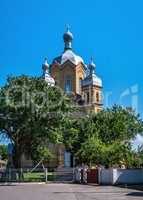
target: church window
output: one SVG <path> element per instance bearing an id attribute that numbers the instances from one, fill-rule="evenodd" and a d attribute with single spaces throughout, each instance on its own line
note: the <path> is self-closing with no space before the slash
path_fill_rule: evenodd
<path id="1" fill-rule="evenodd" d="M 89 92 L 87 92 L 87 105 L 89 102 Z"/>
<path id="2" fill-rule="evenodd" d="M 70 93 L 72 90 L 72 81 L 70 76 L 67 76 L 65 80 L 65 91 L 66 93 Z"/>
<path id="3" fill-rule="evenodd" d="M 82 89 L 82 78 L 79 78 L 79 93 L 81 93 Z"/>
<path id="4" fill-rule="evenodd" d="M 96 95 L 96 101 L 99 102 L 99 92 L 97 92 Z"/>

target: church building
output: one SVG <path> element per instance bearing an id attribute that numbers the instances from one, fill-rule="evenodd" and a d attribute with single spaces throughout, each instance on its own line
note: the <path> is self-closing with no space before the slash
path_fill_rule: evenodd
<path id="1" fill-rule="evenodd" d="M 43 76 L 45 80 L 48 84 L 52 86 L 57 85 L 63 89 L 67 95 L 74 97 L 75 102 L 76 101 L 83 111 L 87 113 L 92 112 L 97 112 L 101 110 L 102 108 L 102 80 L 96 74 L 96 66 L 93 61 L 93 58 L 87 66 L 84 61 L 80 56 L 75 54 L 72 48 L 73 34 L 69 31 L 69 27 L 66 32 L 65 32 L 63 36 L 64 44 L 64 49 L 63 53 L 59 56 L 54 58 L 51 64 L 49 65 L 46 58 L 42 66 L 43 72 Z"/>
<path id="2" fill-rule="evenodd" d="M 73 35 L 68 28 L 63 37 L 64 45 L 64 49 L 63 53 L 59 56 L 54 58 L 51 64 L 48 64 L 47 58 L 42 65 L 43 74 L 42 76 L 48 84 L 48 85 L 52 86 L 56 85 L 60 87 L 67 95 L 72 97 L 77 105 L 81 108 L 81 112 L 87 114 L 91 112 L 98 113 L 102 108 L 102 80 L 96 74 L 96 66 L 93 61 L 93 59 L 90 60 L 89 64 L 85 64 L 84 60 L 78 55 L 74 53 L 72 47 Z M 54 158 L 48 163 L 48 167 L 74 167 L 74 159 L 71 153 L 65 149 L 64 145 L 60 144 L 49 144 L 49 147 L 54 156 Z M 30 159 L 29 162 L 27 160 L 27 165 L 31 163 Z"/>

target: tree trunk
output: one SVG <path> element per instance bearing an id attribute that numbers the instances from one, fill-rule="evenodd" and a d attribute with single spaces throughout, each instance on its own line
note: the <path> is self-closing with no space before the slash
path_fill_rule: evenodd
<path id="1" fill-rule="evenodd" d="M 22 168 L 21 161 L 22 153 L 21 148 L 20 148 L 17 146 L 15 146 L 14 150 L 13 161 L 14 169 L 15 167 L 17 174 L 18 172 L 18 181 L 23 181 L 24 179 L 23 171 Z"/>
<path id="2" fill-rule="evenodd" d="M 15 146 L 14 150 L 13 161 L 14 166 L 16 169 L 20 169 L 21 167 L 21 155 L 22 157 L 21 149 L 16 146 Z"/>

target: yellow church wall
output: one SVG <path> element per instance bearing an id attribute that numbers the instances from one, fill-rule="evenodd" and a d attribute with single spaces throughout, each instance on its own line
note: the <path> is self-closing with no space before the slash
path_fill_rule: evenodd
<path id="1" fill-rule="evenodd" d="M 72 91 L 74 94 L 79 93 L 77 94 L 81 94 L 82 90 L 80 88 L 80 81 L 79 83 L 80 77 L 83 81 L 85 74 L 82 64 L 80 63 L 76 66 L 70 62 L 66 62 L 65 64 L 61 65 L 53 65 L 51 68 L 51 75 L 55 80 L 57 85 L 63 89 L 64 91 L 65 89 L 65 85 L 66 77 L 70 76 L 72 81 Z"/>
<path id="2" fill-rule="evenodd" d="M 62 65 L 61 66 L 61 72 L 60 70 L 61 74 L 60 73 L 61 80 L 62 84 L 61 82 L 61 87 L 64 91 L 65 89 L 65 83 L 66 79 L 68 76 L 71 77 L 72 85 L 72 92 L 75 93 L 76 91 L 76 74 L 75 67 L 72 63 L 68 62 L 66 64 Z"/>
<path id="3" fill-rule="evenodd" d="M 76 67 L 75 71 L 76 69 L 76 93 L 81 94 L 82 94 L 82 88 L 80 88 L 80 79 L 82 79 L 83 81 L 85 74 L 83 67 L 81 63 L 79 63 Z"/>

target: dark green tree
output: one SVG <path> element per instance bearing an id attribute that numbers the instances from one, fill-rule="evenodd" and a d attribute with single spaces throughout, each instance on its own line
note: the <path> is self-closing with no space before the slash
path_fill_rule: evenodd
<path id="1" fill-rule="evenodd" d="M 24 153 L 33 153 L 33 148 L 37 145 L 43 144 L 43 140 L 47 144 L 51 142 L 56 143 L 62 141 L 62 137 L 61 128 L 66 115 L 71 112 L 73 108 L 70 99 L 63 93 L 59 87 L 50 87 L 43 79 L 34 77 L 22 76 L 16 77 L 9 77 L 5 86 L 1 88 L 0 93 L 0 134 L 6 134 L 11 141 L 13 142 L 14 146 L 14 164 L 16 168 L 21 168 L 21 155 Z"/>
<path id="2" fill-rule="evenodd" d="M 34 149 L 32 150 L 34 150 L 32 155 L 32 159 L 36 162 L 38 163 L 39 162 L 44 163 L 45 162 L 49 162 L 50 159 L 54 157 L 54 156 L 47 147 L 47 145 L 43 146 L 45 145 L 39 145 Z"/>
<path id="3" fill-rule="evenodd" d="M 65 131 L 64 130 L 65 143 L 72 151 L 76 156 L 80 162 L 85 162 L 89 163 L 94 162 L 97 164 L 103 164 L 107 166 L 111 166 L 116 164 L 120 165 L 122 162 L 128 167 L 136 165 L 133 163 L 134 157 L 134 153 L 131 147 L 131 141 L 135 138 L 138 133 L 142 134 L 143 130 L 143 123 L 140 117 L 133 111 L 131 109 L 123 108 L 120 106 L 114 106 L 111 108 L 107 108 L 96 114 L 88 115 L 77 120 L 75 119 L 68 124 Z"/>
<path id="4" fill-rule="evenodd" d="M 7 146 L 6 145 L 2 145 L 1 143 L 0 148 L 0 156 L 2 160 L 7 160 L 8 159 L 8 155 Z"/>
<path id="5" fill-rule="evenodd" d="M 95 125 L 98 130 L 98 135 L 99 137 L 104 143 L 109 144 L 115 141 L 125 141 L 129 142 L 129 141 L 134 139 L 138 133 L 142 134 L 143 132 L 143 122 L 139 115 L 135 113 L 132 109 L 125 108 L 116 105 L 111 108 L 108 108 L 103 110 L 96 115 L 94 115 L 90 118 L 92 119 Z"/>

